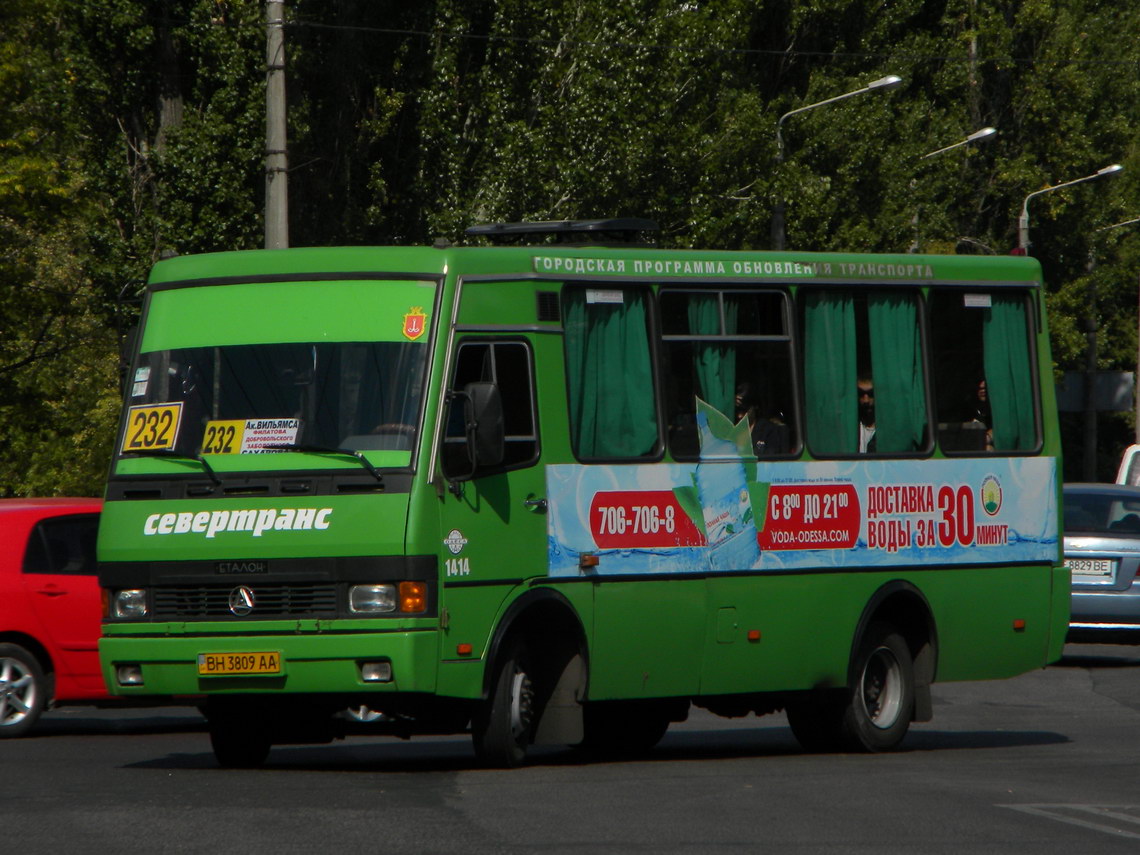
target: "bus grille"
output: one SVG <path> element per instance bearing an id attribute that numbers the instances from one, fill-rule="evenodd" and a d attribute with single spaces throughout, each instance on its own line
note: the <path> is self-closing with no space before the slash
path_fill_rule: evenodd
<path id="1" fill-rule="evenodd" d="M 247 585 L 253 595 L 254 605 L 250 614 L 240 616 L 247 619 L 265 619 L 279 617 L 334 617 L 337 613 L 337 586 L 328 584 L 258 585 Z M 237 586 L 228 584 L 219 586 L 162 587 L 154 589 L 154 617 L 158 619 L 196 619 L 233 618 L 237 615 L 230 609 L 230 598 Z"/>

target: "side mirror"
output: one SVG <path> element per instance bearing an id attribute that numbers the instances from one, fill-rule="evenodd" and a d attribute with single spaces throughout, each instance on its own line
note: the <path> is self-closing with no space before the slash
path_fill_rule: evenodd
<path id="1" fill-rule="evenodd" d="M 501 464 L 504 456 L 504 426 L 502 400 L 497 386 L 491 382 L 475 382 L 465 385 L 463 393 L 466 399 L 464 408 L 465 426 L 469 453 L 472 459 L 472 474 L 480 468 L 493 467 Z"/>
<path id="2" fill-rule="evenodd" d="M 447 394 L 450 406 L 449 420 L 457 419 L 459 403 L 462 399 L 463 441 L 444 447 L 455 449 L 448 456 L 443 469 L 452 493 L 460 494 L 459 484 L 474 477 L 480 469 L 498 466 L 504 458 L 504 430 L 502 400 L 498 388 L 494 383 L 481 381 L 467 384 L 461 391 L 453 390 Z M 457 438 L 461 425 L 452 420 L 449 436 Z"/>

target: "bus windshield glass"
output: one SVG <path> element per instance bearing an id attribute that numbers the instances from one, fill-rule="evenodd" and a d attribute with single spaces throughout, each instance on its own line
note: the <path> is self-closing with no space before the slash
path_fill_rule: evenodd
<path id="1" fill-rule="evenodd" d="M 142 354 L 135 370 L 131 392 L 131 410 L 121 453 L 166 449 L 180 453 L 222 455 L 277 451 L 276 446 L 305 446 L 361 450 L 405 450 L 413 448 L 422 398 L 428 349 L 411 342 L 337 342 L 256 344 L 188 348 Z"/>

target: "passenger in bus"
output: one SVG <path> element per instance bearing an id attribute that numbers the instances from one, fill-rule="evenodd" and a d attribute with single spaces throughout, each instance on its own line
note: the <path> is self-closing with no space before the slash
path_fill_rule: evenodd
<path id="1" fill-rule="evenodd" d="M 754 421 L 757 401 L 750 382 L 745 381 L 737 385 L 735 393 L 734 403 L 735 409 L 733 422 L 738 424 L 741 419 L 748 418 L 750 425 Z"/>
<path id="2" fill-rule="evenodd" d="M 872 453 L 876 452 L 875 435 L 875 410 L 874 406 L 875 396 L 873 383 L 869 376 L 861 375 L 857 382 L 857 387 L 859 422 L 859 440 L 858 449 L 860 453 Z"/>
<path id="3" fill-rule="evenodd" d="M 986 381 L 983 376 L 977 383 L 969 395 L 964 408 L 962 421 L 966 422 L 979 421 L 989 427 L 991 424 L 991 411 L 988 398 Z"/>
<path id="4" fill-rule="evenodd" d="M 762 403 L 758 395 L 753 391 L 750 383 L 744 382 L 737 387 L 735 399 L 736 422 L 747 417 L 750 429 L 753 451 L 757 457 L 773 456 L 787 453 L 789 449 L 789 430 L 783 419 L 783 414 L 777 409 Z"/>
<path id="5" fill-rule="evenodd" d="M 973 450 L 993 451 L 992 420 L 986 380 L 983 376 L 975 385 L 971 391 L 963 410 L 962 419 L 964 430 L 977 431 L 978 440 L 967 443 L 967 447 Z"/>

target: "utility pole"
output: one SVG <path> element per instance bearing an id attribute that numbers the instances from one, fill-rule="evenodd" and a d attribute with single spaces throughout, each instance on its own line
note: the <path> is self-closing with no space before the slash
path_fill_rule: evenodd
<path id="1" fill-rule="evenodd" d="M 265 248 L 270 249 L 286 248 L 289 244 L 286 131 L 284 16 L 284 0 L 267 0 L 267 42 L 266 117 Z"/>

